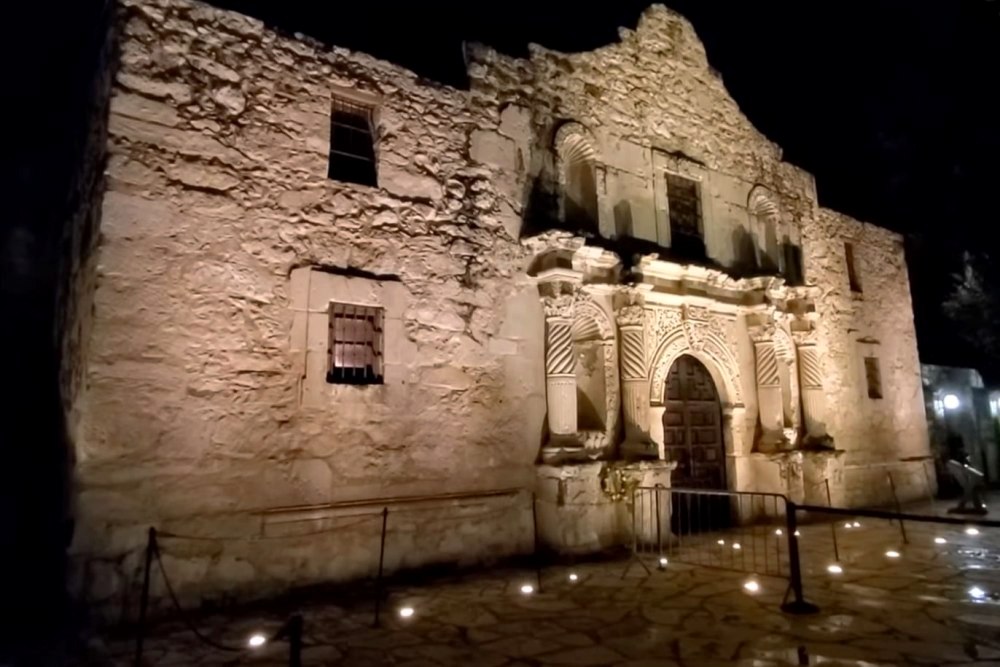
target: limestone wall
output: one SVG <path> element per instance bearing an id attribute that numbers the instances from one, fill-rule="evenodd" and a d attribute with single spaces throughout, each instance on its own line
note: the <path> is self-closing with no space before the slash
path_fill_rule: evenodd
<path id="1" fill-rule="evenodd" d="M 837 448 L 846 450 L 845 465 L 846 502 L 853 505 L 885 502 L 890 498 L 886 472 L 891 472 L 903 498 L 913 498 L 926 494 L 927 483 L 922 462 L 903 462 L 899 459 L 925 457 L 929 451 L 910 289 L 901 235 L 822 208 L 814 224 L 805 228 L 804 251 L 806 280 L 823 288 L 815 304 L 819 314 L 818 335 L 824 375 L 823 385 L 827 400 L 828 427 Z M 881 374 L 882 399 L 868 397 L 864 357 L 876 357 Z M 853 242 L 860 293 L 852 292 L 849 283 L 844 242 Z"/>
<path id="2" fill-rule="evenodd" d="M 164 546 L 182 552 L 175 583 L 210 596 L 242 583 L 259 596 L 280 587 L 371 573 L 378 542 L 341 532 L 321 539 L 263 540 L 262 511 L 363 499 L 398 498 L 393 510 L 406 507 L 405 497 L 529 487 L 543 427 L 542 314 L 535 287 L 524 282 L 524 252 L 516 241 L 517 226 L 501 216 L 492 170 L 469 160 L 470 138 L 500 121 L 469 108 L 466 94 L 419 81 L 415 74 L 372 58 L 277 35 L 250 18 L 183 0 L 125 0 L 120 8 L 121 54 L 111 103 L 109 152 L 89 370 L 80 408 L 78 528 L 73 549 L 82 564 L 77 576 L 89 598 L 109 602 L 121 600 L 149 524 L 178 533 L 219 538 Z M 386 294 L 387 347 L 397 352 L 381 386 L 319 385 L 295 325 L 294 278 L 311 266 L 316 274 L 351 281 L 353 294 Z M 501 556 L 530 545 L 530 509 L 522 503 L 513 509 L 473 497 L 424 507 L 426 525 L 405 563 Z M 356 186 L 327 179 L 331 94 L 338 90 L 366 94 L 377 103 L 379 188 Z M 448 520 L 483 504 L 491 512 L 511 511 L 514 520 Z M 329 517 L 309 515 L 298 532 L 336 529 Z M 336 286 L 325 298 L 343 296 Z"/>

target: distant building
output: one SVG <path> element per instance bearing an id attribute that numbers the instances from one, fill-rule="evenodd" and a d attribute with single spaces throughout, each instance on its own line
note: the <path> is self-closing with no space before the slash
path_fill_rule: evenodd
<path id="1" fill-rule="evenodd" d="M 270 31 L 253 19 L 186 0 L 123 0 L 119 17 L 120 55 L 111 98 L 99 252 L 82 279 L 94 306 L 80 309 L 82 382 L 73 411 L 80 491 L 74 552 L 90 599 L 117 601 L 135 578 L 147 525 L 199 538 L 164 547 L 181 592 L 211 597 L 371 574 L 378 512 L 390 508 L 389 569 L 443 561 L 470 562 L 529 550 L 532 543 L 531 492 L 537 493 L 540 537 L 554 549 L 583 552 L 620 544 L 627 527 L 627 487 L 637 484 L 777 492 L 799 501 L 838 505 L 887 503 L 890 474 L 903 501 L 928 494 L 930 458 L 907 272 L 901 236 L 819 206 L 813 176 L 782 160 L 781 150 L 752 126 L 709 66 L 703 46 L 684 17 L 654 5 L 615 43 L 589 53 L 565 54 L 532 45 L 529 59 L 511 58 L 481 45 L 467 48 L 468 90 L 438 86 L 386 61 Z"/>
<path id="2" fill-rule="evenodd" d="M 946 468 L 946 461 L 956 454 L 949 445 L 949 439 L 960 438 L 968 464 L 985 473 L 984 483 L 996 485 L 1000 482 L 1000 452 L 998 448 L 998 416 L 1000 412 L 1000 392 L 987 390 L 979 373 L 974 369 L 921 364 L 931 448 L 943 493 L 959 493 L 959 487 Z"/>

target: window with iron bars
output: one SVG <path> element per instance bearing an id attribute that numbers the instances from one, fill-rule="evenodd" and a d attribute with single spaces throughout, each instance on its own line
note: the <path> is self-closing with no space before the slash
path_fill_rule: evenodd
<path id="1" fill-rule="evenodd" d="M 332 179 L 377 187 L 377 176 L 375 152 L 374 111 L 371 107 L 337 98 L 332 101 L 328 177 Z"/>
<path id="2" fill-rule="evenodd" d="M 339 384 L 381 384 L 383 380 L 383 308 L 335 302 L 329 305 L 329 329 L 327 382 Z"/>

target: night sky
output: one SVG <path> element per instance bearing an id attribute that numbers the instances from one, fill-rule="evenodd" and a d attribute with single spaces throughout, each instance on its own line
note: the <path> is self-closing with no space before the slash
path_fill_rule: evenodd
<path id="1" fill-rule="evenodd" d="M 975 351 L 958 339 L 940 311 L 964 247 L 990 242 L 992 229 L 999 221 L 992 201 L 1000 173 L 1000 0 L 847 1 L 745 2 L 710 0 L 673 0 L 665 4 L 690 18 L 704 43 L 712 66 L 721 72 L 729 91 L 754 124 L 785 149 L 786 159 L 816 174 L 821 204 L 905 233 L 923 361 L 977 365 Z M 427 78 L 457 86 L 464 83 L 461 41 L 481 41 L 513 55 L 525 55 L 529 41 L 562 51 L 589 50 L 617 39 L 617 26 L 633 27 L 648 1 L 630 0 L 589 4 L 548 0 L 446 6 L 442 3 L 325 3 L 303 0 L 218 0 L 215 4 L 240 10 L 288 32 L 302 32 L 330 43 L 361 50 L 408 67 Z"/>

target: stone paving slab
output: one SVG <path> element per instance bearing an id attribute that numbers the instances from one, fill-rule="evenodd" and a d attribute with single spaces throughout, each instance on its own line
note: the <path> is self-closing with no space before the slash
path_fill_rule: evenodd
<path id="1" fill-rule="evenodd" d="M 861 520 L 858 528 L 837 529 L 840 574 L 826 571 L 834 561 L 830 524 L 802 525 L 800 541 L 806 597 L 822 608 L 817 615 L 792 616 L 779 611 L 788 581 L 756 573 L 696 566 L 673 559 L 664 570 L 655 569 L 656 558 L 648 558 L 649 574 L 636 562 L 617 561 L 545 568 L 540 592 L 521 593 L 523 584 L 537 585 L 534 571 L 504 569 L 440 578 L 421 585 L 399 585 L 389 588 L 383 627 L 372 628 L 372 603 L 313 599 L 298 607 L 305 620 L 304 665 L 511 666 L 518 665 L 702 666 L 841 665 L 880 667 L 891 665 L 1000 665 L 1000 528 L 968 536 L 961 527 L 943 527 L 925 524 L 906 526 L 907 541 L 896 523 Z M 178 622 L 156 625 L 147 641 L 145 665 L 287 665 L 287 647 L 284 643 L 241 654 L 219 652 L 201 643 Z M 215 639 L 241 645 L 254 630 L 269 634 L 283 623 L 279 613 L 233 611 L 197 619 L 200 629 Z M 131 665 L 133 644 L 127 639 L 91 641 L 91 651 L 79 664 Z M 761 590 L 749 594 L 742 585 L 752 578 Z M 397 612 L 406 605 L 415 609 L 412 618 L 401 618 Z M 714 536 L 705 536 L 706 550 L 719 547 Z M 887 550 L 899 551 L 898 559 L 885 556 Z M 739 539 L 752 548 L 744 529 Z"/>

